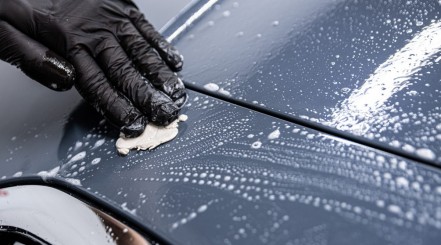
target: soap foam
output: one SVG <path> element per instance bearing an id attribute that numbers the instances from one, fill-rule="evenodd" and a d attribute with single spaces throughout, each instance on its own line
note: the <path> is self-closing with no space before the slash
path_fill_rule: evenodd
<path id="1" fill-rule="evenodd" d="M 205 84 L 204 87 L 205 89 L 209 91 L 214 92 L 218 91 L 220 89 L 218 85 L 214 83 L 207 83 L 209 84 Z"/>

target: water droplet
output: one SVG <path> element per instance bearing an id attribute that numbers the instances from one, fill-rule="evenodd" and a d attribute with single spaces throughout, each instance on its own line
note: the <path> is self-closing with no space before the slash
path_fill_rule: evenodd
<path id="1" fill-rule="evenodd" d="M 262 144 L 263 143 L 259 141 L 255 141 L 257 142 L 252 143 L 251 148 L 253 149 L 257 149 L 261 148 Z"/>
<path id="2" fill-rule="evenodd" d="M 98 164 L 101 160 L 101 158 L 96 158 L 92 160 L 91 164 L 94 165 Z"/>

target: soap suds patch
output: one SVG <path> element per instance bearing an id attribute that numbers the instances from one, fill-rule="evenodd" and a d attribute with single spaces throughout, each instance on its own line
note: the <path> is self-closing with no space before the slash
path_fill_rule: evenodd
<path id="1" fill-rule="evenodd" d="M 280 137 L 280 133 L 281 134 L 279 129 L 278 129 L 274 131 L 268 135 L 268 139 L 271 140 L 272 140 L 276 139 Z"/>
<path id="2" fill-rule="evenodd" d="M 131 149 L 144 150 L 151 150 L 162 144 L 170 141 L 176 137 L 178 133 L 178 123 L 185 121 L 189 118 L 185 115 L 180 115 L 178 119 L 173 122 L 169 125 L 164 127 L 151 124 L 148 124 L 145 130 L 139 137 L 133 138 L 125 138 L 123 135 L 117 140 L 116 145 L 117 151 L 122 155 L 127 155 Z"/>
<path id="3" fill-rule="evenodd" d="M 217 84 L 213 83 L 207 83 L 209 84 L 205 84 L 204 87 L 205 89 L 209 91 L 214 92 L 218 91 L 220 88 Z"/>
<path id="4" fill-rule="evenodd" d="M 261 148 L 262 144 L 262 142 L 258 140 L 259 141 L 254 141 L 256 142 L 252 143 L 251 148 L 253 149 L 257 149 Z"/>
<path id="5" fill-rule="evenodd" d="M 420 148 L 422 149 L 417 149 L 416 152 L 417 155 L 423 158 L 431 160 L 435 160 L 436 159 L 436 155 L 435 154 L 432 150 L 425 148 Z"/>

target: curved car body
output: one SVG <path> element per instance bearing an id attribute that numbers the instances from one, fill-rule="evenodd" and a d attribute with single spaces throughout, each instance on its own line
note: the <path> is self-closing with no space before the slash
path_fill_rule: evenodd
<path id="1" fill-rule="evenodd" d="M 57 93 L 41 88 L 12 67 L 4 68 L 0 92 L 0 111 L 3 116 L 0 156 L 0 187 L 28 183 L 53 186 L 78 196 L 121 219 L 142 232 L 152 232 L 171 244 L 438 244 L 441 237 L 441 173 L 438 168 L 440 143 L 436 124 L 439 120 L 439 67 L 435 61 L 440 54 L 439 50 L 425 58 L 418 70 L 406 76 L 423 82 L 394 80 L 376 83 L 373 78 L 385 64 L 394 63 L 393 55 L 402 53 L 415 38 L 428 29 L 436 33 L 426 38 L 439 37 L 437 28 L 440 6 L 437 1 L 308 1 L 270 0 L 214 1 L 196 1 L 163 32 L 172 39 L 186 58 L 186 67 L 182 74 L 188 85 L 190 100 L 182 112 L 190 118 L 182 124 L 175 140 L 152 151 L 133 153 L 124 158 L 117 156 L 114 143 L 118 133 L 80 99 L 76 92 Z M 354 114 L 351 96 L 360 96 L 364 84 L 394 92 L 388 97 L 380 93 L 381 101 L 372 96 L 354 100 L 372 104 L 362 117 L 358 116 L 355 121 L 367 126 L 339 125 L 331 119 L 340 112 L 350 118 Z M 395 119 L 395 111 L 418 119 L 405 125 L 402 117 Z M 401 22 L 412 23 L 411 31 L 404 30 Z M 418 149 L 428 149 L 433 155 L 422 154 Z M 393 128 L 391 122 L 401 122 L 402 127 Z M 413 152 L 403 148 L 405 144 L 414 147 Z M 422 26 L 412 17 L 421 17 Z"/>

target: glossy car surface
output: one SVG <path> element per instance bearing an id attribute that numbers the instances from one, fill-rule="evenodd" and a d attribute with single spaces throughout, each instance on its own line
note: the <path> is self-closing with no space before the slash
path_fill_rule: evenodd
<path id="1" fill-rule="evenodd" d="M 356 0 L 325 1 L 321 0 L 264 0 L 260 1 L 246 0 L 240 1 L 227 0 L 219 2 L 215 9 L 206 13 L 181 36 L 173 33 L 178 47 L 187 59 L 187 69 L 182 73 L 186 79 L 201 88 L 212 82 L 220 87 L 219 94 L 245 102 L 255 107 L 262 107 L 285 115 L 298 122 L 315 125 L 325 130 L 336 130 L 340 135 L 374 144 L 379 147 L 437 164 L 441 164 L 441 88 L 440 84 L 441 58 L 441 5 L 438 1 L 404 0 L 393 1 L 379 0 L 360 1 Z"/>
<path id="2" fill-rule="evenodd" d="M 301 76 L 293 70 L 301 70 L 287 50 L 301 42 L 288 35 L 296 25 L 302 26 L 302 19 L 320 20 L 330 28 L 347 27 L 336 20 L 335 26 L 329 21 L 346 15 L 336 11 L 357 1 L 333 1 L 329 4 L 318 1 L 276 1 L 225 1 L 200 1 L 169 26 L 165 33 L 174 38 L 187 59 L 183 78 L 199 92 L 189 90 L 190 99 L 183 111 L 190 119 L 181 125 L 179 135 L 175 140 L 152 151 L 133 153 L 124 158 L 117 156 L 114 144 L 118 133 L 88 106 L 84 104 L 75 91 L 60 93 L 49 91 L 30 81 L 18 71 L 3 64 L 0 103 L 2 134 L 0 138 L 0 184 L 18 183 L 27 179 L 45 185 L 58 186 L 71 193 L 84 193 L 110 206 L 108 211 L 124 213 L 128 223 L 155 232 L 172 244 L 438 244 L 441 238 L 441 173 L 434 162 L 433 166 L 351 141 L 344 135 L 330 134 L 306 123 L 301 126 L 275 113 L 285 110 L 280 105 L 288 105 L 301 116 L 306 111 L 341 103 L 347 97 L 334 95 L 328 105 L 322 92 L 325 88 L 331 93 L 340 92 L 337 85 L 331 86 L 328 75 L 323 75 L 324 88 L 313 82 L 290 76 Z M 207 83 L 217 83 L 225 91 L 220 99 L 201 93 Z M 313 59 L 314 47 L 300 46 L 301 59 Z M 260 44 L 258 50 L 271 53 L 269 57 L 257 55 L 252 59 L 245 52 Z M 360 34 L 368 17 L 357 11 L 350 19 L 359 22 Z M 247 38 L 247 49 L 234 49 L 234 39 Z M 274 70 L 259 71 L 258 67 L 265 69 L 292 69 L 288 76 L 276 74 Z M 331 72 L 309 65 L 311 80 L 320 72 Z M 387 12 L 388 1 L 369 1 L 373 4 L 387 3 L 377 13 Z M 268 106 L 271 110 L 266 114 L 258 112 L 258 106 Z M 353 72 L 358 76 L 371 73 L 362 69 Z M 430 92 L 436 93 L 440 83 L 434 83 Z M 343 67 L 341 72 L 334 72 L 335 76 L 348 75 Z M 301 96 L 299 89 L 318 100 Z M 310 33 L 319 35 L 318 29 L 306 28 Z M 238 36 L 227 36 L 237 30 L 244 32 Z M 257 30 L 268 22 L 267 32 Z M 399 131 L 389 137 L 405 137 Z M 236 9 L 245 18 L 240 20 L 235 14 Z M 230 102 L 245 101 L 241 107 Z M 375 144 L 387 144 L 374 137 Z M 364 58 L 354 57 L 354 61 L 364 62 Z M 246 35 L 256 28 L 254 37 Z M 302 88 L 292 87 L 293 80 Z M 429 2 L 426 7 L 440 7 Z M 262 38 L 259 44 L 251 38 Z M 297 96 L 287 95 L 290 89 Z M 404 39 L 396 49 L 407 43 Z M 367 10 L 364 1 L 358 1 Z M 375 21 L 370 28 L 376 30 Z M 237 41 L 237 46 L 243 45 L 242 41 Z M 257 103 L 247 103 L 255 98 Z M 316 57 L 316 62 L 325 61 Z M 390 56 L 384 52 L 385 60 Z"/>

